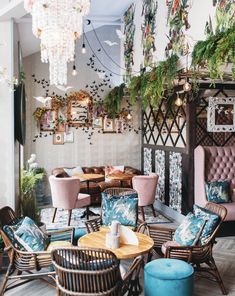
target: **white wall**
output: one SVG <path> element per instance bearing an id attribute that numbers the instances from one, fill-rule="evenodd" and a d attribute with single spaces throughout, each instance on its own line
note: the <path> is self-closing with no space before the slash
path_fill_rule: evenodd
<path id="1" fill-rule="evenodd" d="M 35 74 L 38 79 L 48 79 L 48 64 L 41 63 L 39 53 L 30 56 L 24 59 L 24 66 L 26 74 L 27 106 L 27 125 L 25 153 L 26 160 L 32 153 L 36 153 L 39 165 L 45 168 L 50 175 L 52 169 L 56 167 L 80 165 L 84 166 L 97 165 L 117 165 L 122 164 L 140 168 L 141 164 L 141 140 L 139 135 L 132 131 L 121 134 L 102 134 L 95 131 L 92 140 L 91 146 L 86 134 L 80 129 L 71 128 L 74 132 L 74 143 L 67 143 L 63 145 L 52 145 L 52 136 L 39 138 L 34 144 L 32 140 L 38 131 L 32 115 L 37 105 L 36 100 L 32 97 L 44 95 L 43 88 L 38 84 L 34 83 L 33 79 L 30 75 Z M 99 77 L 87 64 L 92 53 L 88 50 L 86 55 L 80 54 L 81 46 L 81 39 L 77 47 L 76 60 L 78 75 L 75 77 L 68 75 L 68 85 L 75 87 L 70 91 L 78 91 L 85 88 L 85 84 L 92 84 L 93 81 L 99 81 Z M 104 40 L 119 41 L 115 32 L 116 26 L 105 26 L 97 29 L 97 33 L 104 47 L 115 61 L 120 65 L 120 47 L 116 46 L 110 47 L 103 43 Z M 87 37 L 91 43 L 93 48 L 105 66 L 117 74 L 121 70 L 114 64 L 110 60 L 104 53 L 96 51 L 100 46 L 97 41 L 93 32 L 88 32 Z M 119 84 L 121 80 L 120 76 L 112 75 L 110 83 L 114 86 Z M 140 116 L 139 110 L 134 113 L 135 128 L 139 128 Z M 51 92 L 55 90 L 57 94 L 64 94 L 54 87 L 50 87 Z M 72 64 L 69 67 L 69 74 L 72 70 Z M 107 88 L 104 93 L 100 92 L 103 96 L 107 92 Z"/>
<path id="2" fill-rule="evenodd" d="M 0 207 L 8 205 L 15 208 L 15 177 L 14 162 L 15 158 L 14 141 L 14 111 L 13 96 L 13 92 L 10 92 L 8 86 L 5 84 L 0 84 L 0 124 L 1 128 L 0 137 Z M 0 22 L 0 40 L 5 42 L 6 45 L 0 47 L 0 66 L 6 68 L 8 73 L 9 77 L 13 76 L 13 21 L 8 21 L 6 22 Z"/>

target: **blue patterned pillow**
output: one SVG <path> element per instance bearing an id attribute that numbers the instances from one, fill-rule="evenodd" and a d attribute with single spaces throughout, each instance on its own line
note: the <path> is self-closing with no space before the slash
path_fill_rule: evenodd
<path id="1" fill-rule="evenodd" d="M 229 181 L 215 181 L 213 182 L 207 182 L 205 185 L 207 199 L 209 202 L 220 203 L 226 203 L 230 202 L 230 193 L 229 195 L 230 190 L 230 186 Z"/>
<path id="2" fill-rule="evenodd" d="M 117 221 L 121 224 L 125 226 L 137 227 L 138 209 L 138 194 L 136 193 L 131 193 L 127 195 L 122 195 L 124 196 L 119 195 L 109 196 L 106 192 L 102 192 L 102 224 L 107 226 L 111 225 L 112 221 Z"/>
<path id="3" fill-rule="evenodd" d="M 188 213 L 181 224 L 180 225 L 176 230 L 174 235 L 173 240 L 177 242 L 182 246 L 192 246 L 197 244 L 199 237 L 198 235 L 204 226 L 205 222 L 203 218 L 199 217 L 197 217 L 192 213 Z"/>
<path id="4" fill-rule="evenodd" d="M 28 217 L 25 217 L 20 226 L 15 232 L 14 235 L 15 239 L 28 251 L 44 251 L 46 248 L 48 244 L 48 239 L 47 235 L 40 230 L 33 220 Z"/>
<path id="5" fill-rule="evenodd" d="M 24 247 L 15 239 L 14 234 L 16 230 L 20 227 L 24 219 L 25 218 L 21 218 L 16 220 L 18 221 L 14 224 L 10 225 L 5 225 L 3 228 L 4 233 L 5 233 L 10 240 L 13 246 L 17 249 L 24 250 Z"/>
<path id="6" fill-rule="evenodd" d="M 207 240 L 213 232 L 218 224 L 220 220 L 220 217 L 217 215 L 204 208 L 199 207 L 201 206 L 195 205 L 194 204 L 193 211 L 194 209 L 194 214 L 196 217 L 204 219 L 206 221 L 207 221 L 200 236 L 199 240 L 201 245 L 203 245 L 205 244 Z"/>

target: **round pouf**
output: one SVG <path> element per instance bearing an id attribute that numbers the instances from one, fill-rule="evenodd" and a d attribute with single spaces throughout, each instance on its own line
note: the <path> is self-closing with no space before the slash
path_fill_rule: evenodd
<path id="1" fill-rule="evenodd" d="M 180 260 L 174 259 L 157 259 L 152 261 L 145 265 L 144 272 L 144 286 L 145 296 L 193 296 L 193 276 L 194 270 L 192 266 L 185 262 Z"/>

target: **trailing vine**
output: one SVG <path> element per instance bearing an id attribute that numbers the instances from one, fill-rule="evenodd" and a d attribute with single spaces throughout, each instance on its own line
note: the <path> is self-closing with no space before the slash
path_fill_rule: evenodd
<path id="1" fill-rule="evenodd" d="M 213 79 L 217 79 L 219 78 L 223 80 L 224 72 L 221 66 L 227 63 L 232 63 L 232 78 L 235 79 L 235 25 L 234 25 L 223 32 L 217 32 L 214 34 L 209 35 L 205 41 L 198 41 L 193 50 L 192 55 L 192 65 L 194 68 L 203 67 L 208 67 L 210 77 Z"/>
<path id="2" fill-rule="evenodd" d="M 120 113 L 121 109 L 121 103 L 124 96 L 124 91 L 125 85 L 124 83 L 119 86 L 114 87 L 107 95 L 104 100 L 104 104 L 105 108 L 107 111 L 108 117 L 113 118 L 114 118 Z"/>
<path id="3" fill-rule="evenodd" d="M 178 73 L 177 68 L 178 58 L 176 55 L 172 55 L 166 60 L 160 62 L 158 66 L 154 67 L 151 71 L 132 78 L 128 87 L 129 94 L 131 99 L 131 102 L 134 103 L 137 97 L 141 95 L 141 102 L 144 110 L 148 105 L 152 105 L 154 107 L 158 106 L 162 98 L 164 98 L 165 91 L 171 92 L 174 86 L 173 82 L 176 77 Z"/>

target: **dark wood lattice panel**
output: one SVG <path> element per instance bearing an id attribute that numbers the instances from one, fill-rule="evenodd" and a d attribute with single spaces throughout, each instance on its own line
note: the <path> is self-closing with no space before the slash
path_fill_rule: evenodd
<path id="1" fill-rule="evenodd" d="M 219 89 L 210 89 L 209 93 L 204 92 L 204 94 L 197 99 L 196 104 L 196 120 L 195 124 L 196 130 L 195 136 L 196 138 L 196 146 L 200 145 L 205 146 L 223 146 L 234 145 L 235 143 L 235 133 L 227 132 L 208 132 L 207 129 L 207 115 L 208 101 L 208 97 L 212 96 L 213 97 L 226 97 L 231 96 L 231 91 L 229 95 L 228 92 L 222 89 L 218 90 Z M 235 92 L 233 92 L 233 96 L 235 96 Z"/>
<path id="2" fill-rule="evenodd" d="M 151 106 L 147 110 L 143 112 L 143 138 L 144 144 L 150 144 L 160 146 L 181 147 L 181 148 L 186 146 L 186 118 L 185 105 L 180 106 L 176 106 L 173 101 L 169 99 L 168 100 L 162 99 L 157 110 L 154 110 Z"/>

